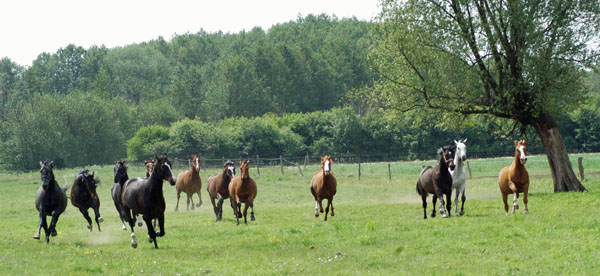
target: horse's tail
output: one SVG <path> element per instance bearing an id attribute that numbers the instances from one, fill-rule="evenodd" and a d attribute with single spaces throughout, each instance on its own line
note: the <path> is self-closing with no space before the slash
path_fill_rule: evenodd
<path id="1" fill-rule="evenodd" d="M 60 188 L 64 191 L 63 192 L 67 193 L 66 192 L 71 186 L 68 184 L 67 184 L 64 186 Z"/>
<path id="2" fill-rule="evenodd" d="M 421 185 L 421 177 L 426 170 L 432 166 L 423 166 L 423 167 L 420 173 L 417 181 L 416 190 L 418 194 L 423 195 L 425 192 Z"/>

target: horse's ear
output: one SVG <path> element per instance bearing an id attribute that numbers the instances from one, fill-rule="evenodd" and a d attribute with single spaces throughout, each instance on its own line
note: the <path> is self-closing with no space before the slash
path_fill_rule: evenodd
<path id="1" fill-rule="evenodd" d="M 92 177 L 93 178 L 95 174 L 95 171 L 93 171 L 91 175 Z"/>
<path id="2" fill-rule="evenodd" d="M 44 162 L 40 161 L 39 163 L 42 168 L 44 166 Z"/>
<path id="3" fill-rule="evenodd" d="M 514 140 L 515 147 L 516 146 L 519 144 L 519 141 Z"/>
<path id="4" fill-rule="evenodd" d="M 455 145 L 456 144 L 460 142 L 460 139 L 459 141 L 455 140 L 454 141 Z"/>
<path id="5" fill-rule="evenodd" d="M 240 167 L 243 163 L 242 160 L 240 160 Z"/>
<path id="6" fill-rule="evenodd" d="M 444 150 L 443 147 L 442 147 L 438 149 L 437 153 L 438 155 L 442 155 Z"/>
<path id="7" fill-rule="evenodd" d="M 463 141 L 463 143 L 466 143 L 468 138 L 465 138 Z"/>
<path id="8" fill-rule="evenodd" d="M 52 168 L 54 168 L 54 162 L 52 161 L 50 161 L 49 166 Z"/>

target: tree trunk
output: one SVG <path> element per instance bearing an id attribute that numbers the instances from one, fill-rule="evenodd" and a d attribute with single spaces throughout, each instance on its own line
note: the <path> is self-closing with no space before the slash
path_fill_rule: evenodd
<path id="1" fill-rule="evenodd" d="M 564 142 L 557 126 L 550 122 L 535 122 L 534 126 L 541 140 L 547 156 L 552 174 L 554 186 L 554 192 L 581 191 L 586 191 L 586 189 L 577 178 L 573 170 Z"/>

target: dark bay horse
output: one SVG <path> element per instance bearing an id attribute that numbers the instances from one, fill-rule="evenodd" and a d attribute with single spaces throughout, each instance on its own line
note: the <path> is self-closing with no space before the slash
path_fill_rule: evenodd
<path id="1" fill-rule="evenodd" d="M 512 165 L 505 167 L 500 171 L 498 183 L 501 191 L 506 215 L 508 215 L 508 209 L 507 198 L 508 194 L 514 194 L 512 214 L 514 214 L 516 209 L 518 209 L 518 204 L 517 202 L 519 193 L 523 192 L 523 202 L 525 206 L 525 214 L 528 214 L 528 198 L 529 176 L 525 166 L 527 159 L 527 151 L 525 139 L 520 141 L 514 141 L 515 145 L 515 157 Z"/>
<path id="2" fill-rule="evenodd" d="M 72 205 L 78 208 L 88 223 L 87 228 L 92 232 L 92 221 L 88 213 L 88 208 L 93 208 L 95 215 L 95 219 L 99 231 L 101 231 L 100 224 L 103 220 L 99 213 L 100 203 L 99 197 L 96 192 L 96 188 L 100 181 L 94 177 L 94 173 L 89 174 L 89 170 L 85 169 L 80 171 L 79 171 L 72 185 L 70 197 Z"/>
<path id="3" fill-rule="evenodd" d="M 426 211 L 428 194 L 433 194 L 433 209 L 431 217 L 435 217 L 436 212 L 435 209 L 436 202 L 439 197 L 440 201 L 440 212 L 445 219 L 450 215 L 451 207 L 451 197 L 453 180 L 449 169 L 454 170 L 454 148 L 451 146 L 444 146 L 437 151 L 438 155 L 440 155 L 440 159 L 438 163 L 435 167 L 429 166 L 424 167 L 421 172 L 416 186 L 417 192 L 421 195 L 424 212 L 424 219 L 427 219 Z M 446 203 L 444 202 L 443 195 L 446 195 Z M 446 209 L 444 209 L 444 205 L 446 205 Z"/>
<path id="4" fill-rule="evenodd" d="M 116 209 L 118 213 L 122 223 L 122 228 L 124 231 L 127 229 L 125 223 L 128 220 L 122 211 L 121 195 L 123 188 L 124 183 L 129 179 L 127 172 L 127 168 L 124 161 L 117 161 L 114 168 L 114 184 L 111 190 L 111 195 Z"/>
<path id="5" fill-rule="evenodd" d="M 162 157 L 157 157 L 151 174 L 149 178 L 136 178 L 130 179 L 125 183 L 122 193 L 122 210 L 127 218 L 132 232 L 131 236 L 132 238 L 131 246 L 136 249 L 137 243 L 134 228 L 135 221 L 134 218 L 140 213 L 148 228 L 149 241 L 154 242 L 155 248 L 158 248 L 157 244 L 156 237 L 161 237 L 165 235 L 164 224 L 164 212 L 166 206 L 162 190 L 163 180 L 167 180 L 173 187 L 175 184 L 170 162 L 167 156 Z M 151 222 L 154 217 L 158 219 L 160 231 L 156 232 Z"/>
<path id="6" fill-rule="evenodd" d="M 222 220 L 222 207 L 224 199 L 229 198 L 229 189 L 228 191 L 229 184 L 233 176 L 235 176 L 235 168 L 234 164 L 231 160 L 227 160 L 224 164 L 223 170 L 221 173 L 210 176 L 207 181 L 207 191 L 209 195 L 211 202 L 213 206 L 216 217 L 216 221 Z M 215 204 L 215 199 L 217 199 L 219 203 Z M 235 216 L 235 209 L 234 214 Z"/>
<path id="7" fill-rule="evenodd" d="M 66 192 L 69 187 L 67 186 L 60 188 L 53 173 L 54 164 L 52 160 L 49 163 L 44 162 L 40 162 L 41 169 L 40 169 L 42 185 L 38 190 L 35 202 L 35 206 L 39 213 L 40 222 L 37 232 L 34 236 L 34 239 L 40 239 L 40 229 L 44 228 L 46 239 L 46 243 L 49 243 L 49 235 L 56 236 L 56 226 L 59 216 L 65 211 L 67 204 L 67 199 Z M 50 226 L 47 225 L 46 216 L 52 216 Z"/>
<path id="8" fill-rule="evenodd" d="M 187 205 L 186 210 L 189 210 L 190 200 L 192 204 L 192 210 L 194 210 L 194 205 L 192 196 L 197 193 L 199 202 L 196 207 L 200 207 L 202 203 L 201 194 L 200 192 L 202 183 L 199 175 L 200 165 L 201 164 L 200 155 L 193 155 L 192 160 L 191 169 L 182 171 L 178 175 L 176 184 L 177 198 L 177 203 L 175 209 L 177 212 L 179 203 L 180 195 L 182 191 L 186 193 L 187 197 Z"/>
<path id="9" fill-rule="evenodd" d="M 230 200 L 231 204 L 234 209 L 234 213 L 237 221 L 237 225 L 239 225 L 239 219 L 242 215 L 241 208 L 241 203 L 244 203 L 245 208 L 243 212 L 244 222 L 247 225 L 247 211 L 249 206 L 251 209 L 251 221 L 255 221 L 253 206 L 253 202 L 257 194 L 257 188 L 256 183 L 249 175 L 249 168 L 250 160 L 243 161 L 245 162 L 240 161 L 240 175 L 236 176 L 232 178 L 228 188 L 229 190 Z"/>
<path id="10" fill-rule="evenodd" d="M 324 221 L 327 221 L 327 217 L 329 210 L 330 205 L 331 207 L 331 216 L 335 215 L 333 206 L 332 202 L 333 198 L 337 191 L 337 183 L 336 179 L 331 171 L 332 160 L 330 155 L 326 155 L 328 156 L 321 157 L 321 169 L 316 172 L 313 176 L 311 183 L 310 189 L 316 202 L 315 211 L 315 217 L 319 217 L 319 212 L 323 213 L 322 200 L 327 198 L 328 202 L 325 211 L 325 216 Z"/>

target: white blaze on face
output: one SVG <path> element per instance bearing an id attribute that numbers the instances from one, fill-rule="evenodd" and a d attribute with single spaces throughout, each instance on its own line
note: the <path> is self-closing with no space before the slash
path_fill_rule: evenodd
<path id="1" fill-rule="evenodd" d="M 235 174 L 234 167 L 232 166 L 228 166 L 228 168 L 231 172 L 233 177 L 234 175 L 235 177 Z"/>
<path id="2" fill-rule="evenodd" d="M 518 151 L 520 152 L 520 159 L 525 160 L 527 158 L 525 153 L 524 150 L 524 145 L 523 147 L 522 145 L 518 147 Z"/>
<path id="3" fill-rule="evenodd" d="M 330 170 L 330 161 L 328 160 L 326 160 L 323 165 L 324 171 L 325 172 L 329 172 Z"/>
<path id="4" fill-rule="evenodd" d="M 171 178 L 173 176 L 172 169 L 171 171 L 171 166 L 167 163 L 163 164 L 167 167 L 171 175 Z"/>
<path id="5" fill-rule="evenodd" d="M 198 159 L 196 159 L 196 166 L 195 166 L 197 171 L 199 171 L 200 167 L 200 163 Z"/>

